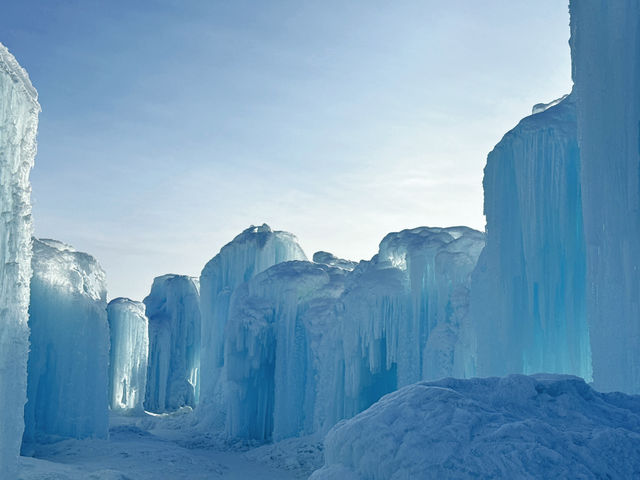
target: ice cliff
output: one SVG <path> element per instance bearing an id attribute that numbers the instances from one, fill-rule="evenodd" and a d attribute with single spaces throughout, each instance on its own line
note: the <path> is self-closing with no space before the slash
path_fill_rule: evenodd
<path id="1" fill-rule="evenodd" d="M 459 380 L 449 378 L 433 382 L 419 382 L 386 396 L 370 408 L 352 419 L 338 424 L 330 431 L 325 440 L 325 466 L 311 476 L 311 480 L 394 480 L 420 478 L 472 479 L 483 478 L 511 478 L 528 479 L 551 478 L 634 478 L 640 469 L 640 397 L 596 392 L 578 377 L 550 375 L 513 375 L 502 378 Z"/>
<path id="2" fill-rule="evenodd" d="M 224 428 L 226 399 L 224 393 L 224 380 L 223 376 L 225 335 L 231 297 L 237 287 L 271 266 L 288 260 L 306 260 L 306 256 L 298 244 L 296 237 L 287 232 L 273 231 L 267 224 L 258 227 L 252 226 L 244 231 L 231 242 L 223 247 L 217 255 L 205 265 L 200 277 L 202 324 L 201 374 L 200 422 L 203 428 L 215 427 Z"/>
<path id="3" fill-rule="evenodd" d="M 26 399 L 27 377 L 28 340 L 29 334 L 28 321 L 29 289 L 31 273 L 31 241 L 32 227 L 29 176 L 36 152 L 36 135 L 40 108 L 35 91 L 27 75 L 4 45 L 0 44 L 0 204 L 2 211 L 2 220 L 0 224 L 0 473 L 3 478 L 17 478 L 17 461 L 24 428 L 23 412 Z"/>
<path id="4" fill-rule="evenodd" d="M 109 394 L 109 405 L 112 410 L 126 410 L 142 412 L 145 395 L 149 346 L 148 320 L 145 314 L 145 308 L 144 304 L 125 298 L 116 298 L 107 305 L 107 312 L 110 334 Z"/>
<path id="5" fill-rule="evenodd" d="M 159 413 L 176 410 L 183 406 L 195 407 L 199 394 L 200 338 L 201 326 L 197 280 L 183 275 L 165 275 L 154 279 L 150 294 L 144 300 L 149 328 L 149 357 L 146 395 L 144 405 L 147 410 Z"/>
<path id="6" fill-rule="evenodd" d="M 591 380 L 591 355 L 585 307 L 585 254 L 580 176 L 580 155 L 577 136 L 575 94 L 540 108 L 536 113 L 524 119 L 499 142 L 488 157 L 483 183 L 485 195 L 484 209 L 487 221 L 487 243 L 473 276 L 471 309 L 478 347 L 477 372 L 479 376 L 545 372 L 574 374 Z"/>
<path id="7" fill-rule="evenodd" d="M 582 163 L 581 176 L 587 267 L 587 314 L 591 335 L 594 381 L 597 389 L 640 393 L 640 241 L 640 139 L 639 135 L 640 107 L 640 46 L 638 39 L 640 4 L 634 0 L 621 0 L 614 2 L 605 0 L 575 1 L 570 2 L 572 67 L 578 113 L 577 121 Z"/>
<path id="8" fill-rule="evenodd" d="M 108 396 L 109 328 L 107 316 L 105 272 L 91 255 L 77 251 L 70 246 L 54 240 L 34 240 L 33 245 L 30 314 L 29 325 L 31 330 L 28 369 L 27 403 L 24 410 L 25 424 L 24 440 L 27 444 L 50 436 L 77 437 L 106 437 L 108 432 Z"/>

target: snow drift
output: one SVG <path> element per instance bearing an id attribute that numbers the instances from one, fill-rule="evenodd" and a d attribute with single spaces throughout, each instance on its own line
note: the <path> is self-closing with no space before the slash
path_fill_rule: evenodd
<path id="1" fill-rule="evenodd" d="M 550 374 L 533 376 L 513 375 L 507 377 L 464 380 L 446 379 L 433 382 L 420 382 L 388 395 L 363 413 L 334 427 L 325 438 L 325 466 L 311 476 L 311 480 L 394 480 L 419 478 L 428 479 L 517 478 L 528 479 L 551 478 L 635 478 L 640 470 L 640 397 L 598 393 L 577 377 Z"/>
<path id="2" fill-rule="evenodd" d="M 29 329 L 28 324 L 29 286 L 31 274 L 31 240 L 32 228 L 29 175 L 33 164 L 36 151 L 36 134 L 40 109 L 35 91 L 26 72 L 0 42 L 0 204 L 2 211 L 2 220 L 0 224 L 0 472 L 4 478 L 16 478 L 17 460 L 24 427 L 23 412 L 26 399 L 28 344 Z"/>

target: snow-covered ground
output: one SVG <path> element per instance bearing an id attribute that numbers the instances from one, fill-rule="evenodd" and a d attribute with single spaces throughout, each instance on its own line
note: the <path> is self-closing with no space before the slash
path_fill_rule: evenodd
<path id="1" fill-rule="evenodd" d="M 35 457 L 21 457 L 19 463 L 20 473 L 19 480 L 78 480 L 97 479 L 101 480 L 190 479 L 276 479 L 281 480 L 305 478 L 309 475 L 308 467 L 295 461 L 299 441 L 284 454 L 290 461 L 283 463 L 272 446 L 264 447 L 252 451 L 237 445 L 226 444 L 215 437 L 203 437 L 192 430 L 193 414 L 189 409 L 170 415 L 160 415 L 146 414 L 140 417 L 111 415 L 110 439 L 65 440 L 47 445 L 40 445 L 30 453 Z M 317 466 L 318 459 L 312 465 Z"/>

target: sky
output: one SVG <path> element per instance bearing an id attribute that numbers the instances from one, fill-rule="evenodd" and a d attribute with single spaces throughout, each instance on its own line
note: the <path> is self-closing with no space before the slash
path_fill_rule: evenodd
<path id="1" fill-rule="evenodd" d="M 109 298 L 124 296 L 139 300 L 148 294 L 153 278 L 168 272 L 198 276 L 206 262 L 247 226 L 264 224 L 295 233 L 308 256 L 321 249 L 352 260 L 371 258 L 385 234 L 413 227 L 466 225 L 484 230 L 482 174 L 488 152 L 537 103 L 550 101 L 571 91 L 568 0 L 414 0 L 295 1 L 139 0 L 4 0 L 0 17 L 0 39 L 28 71 L 41 103 L 36 164 L 31 175 L 35 235 L 58 239 L 95 256 L 107 272 Z"/>

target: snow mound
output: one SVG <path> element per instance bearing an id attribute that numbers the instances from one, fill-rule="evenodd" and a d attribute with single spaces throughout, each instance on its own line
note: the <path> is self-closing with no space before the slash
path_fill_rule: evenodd
<path id="1" fill-rule="evenodd" d="M 606 394 L 595 391 L 577 376 L 547 375 L 514 375 L 498 378 L 459 380 L 449 378 L 433 382 L 420 382 L 383 397 L 378 403 L 350 420 L 341 422 L 332 429 L 325 438 L 325 466 L 310 476 L 312 480 L 348 479 L 359 480 L 426 478 L 468 479 L 473 478 L 636 478 L 640 470 L 640 397 L 616 393 Z"/>
<path id="2" fill-rule="evenodd" d="M 322 466 L 324 459 L 322 437 L 318 435 L 304 436 L 291 438 L 278 442 L 264 445 L 248 451 L 245 455 L 248 459 L 262 463 L 283 470 L 291 472 L 295 477 L 307 479 L 311 473 Z"/>

